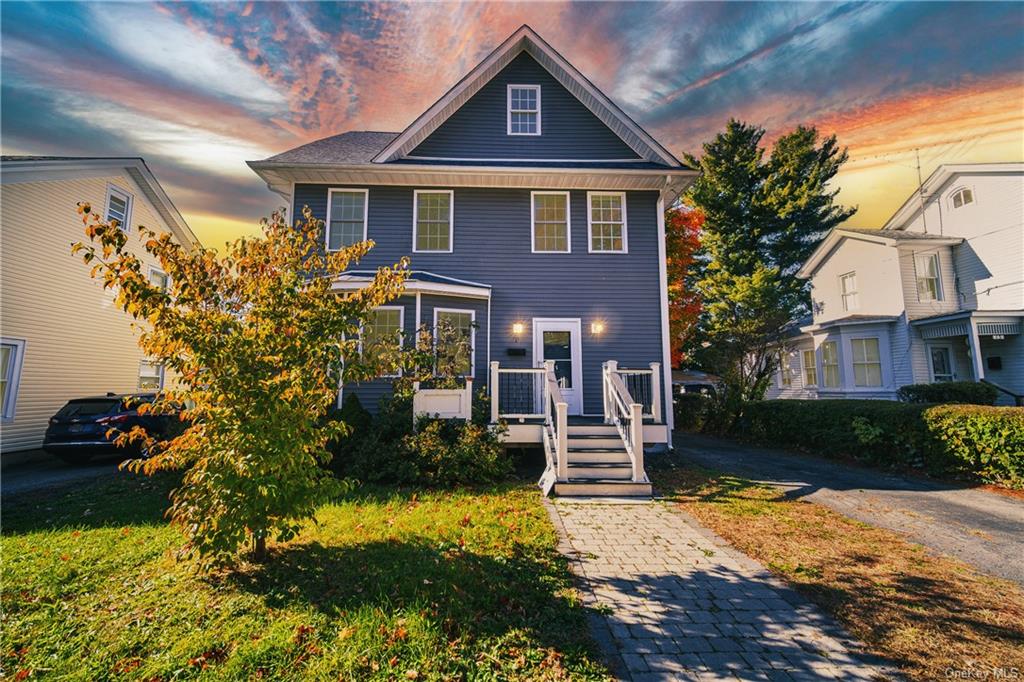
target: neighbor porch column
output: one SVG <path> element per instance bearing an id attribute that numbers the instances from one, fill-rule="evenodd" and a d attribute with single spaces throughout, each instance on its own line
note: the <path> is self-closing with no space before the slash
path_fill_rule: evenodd
<path id="1" fill-rule="evenodd" d="M 984 378 L 984 373 L 983 360 L 980 347 L 980 340 L 977 323 L 973 316 L 969 320 L 970 327 L 968 339 L 971 352 L 971 357 L 975 381 L 982 381 Z"/>

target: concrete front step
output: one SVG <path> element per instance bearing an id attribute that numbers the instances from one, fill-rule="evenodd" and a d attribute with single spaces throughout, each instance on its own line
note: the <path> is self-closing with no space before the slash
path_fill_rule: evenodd
<path id="1" fill-rule="evenodd" d="M 574 462 L 570 460 L 567 467 L 569 479 L 595 479 L 628 480 L 632 478 L 632 467 L 630 463 L 612 462 Z"/>
<path id="2" fill-rule="evenodd" d="M 652 487 L 650 483 L 637 483 L 627 480 L 601 479 L 570 479 L 566 482 L 556 482 L 553 490 L 556 495 L 566 497 L 650 497 L 652 493 Z"/>

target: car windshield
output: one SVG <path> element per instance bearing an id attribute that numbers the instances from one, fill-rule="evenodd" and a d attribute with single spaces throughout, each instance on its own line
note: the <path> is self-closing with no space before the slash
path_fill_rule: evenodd
<path id="1" fill-rule="evenodd" d="M 109 413 L 114 408 L 120 405 L 119 399 L 89 399 L 87 400 L 78 400 L 69 402 L 57 413 L 56 418 L 88 417 L 95 416 Z"/>

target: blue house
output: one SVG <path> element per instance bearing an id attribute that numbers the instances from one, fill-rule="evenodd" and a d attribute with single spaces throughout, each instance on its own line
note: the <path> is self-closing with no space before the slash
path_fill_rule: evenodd
<path id="1" fill-rule="evenodd" d="M 378 338 L 413 338 L 416 328 L 447 322 L 471 336 L 473 351 L 465 373 L 471 386 L 485 385 L 492 398 L 492 418 L 508 422 L 508 442 L 543 444 L 549 461 L 545 482 L 563 494 L 646 494 L 651 489 L 643 468 L 644 446 L 668 444 L 672 427 L 664 210 L 696 176 L 589 81 L 528 26 L 522 26 L 402 132 L 351 131 L 322 139 L 248 165 L 286 199 L 294 216 L 306 206 L 326 222 L 325 246 L 332 250 L 369 238 L 377 244 L 367 258 L 334 285 L 340 291 L 361 286 L 376 268 L 410 255 L 413 273 L 401 298 L 378 310 L 363 332 Z M 370 410 L 389 389 L 386 379 L 349 387 Z M 438 413 L 463 411 L 466 401 L 456 393 L 434 396 Z"/>

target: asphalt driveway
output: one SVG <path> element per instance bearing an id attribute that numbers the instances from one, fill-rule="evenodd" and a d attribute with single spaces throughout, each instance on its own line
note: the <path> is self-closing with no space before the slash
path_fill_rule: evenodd
<path id="1" fill-rule="evenodd" d="M 675 433 L 674 446 L 683 459 L 710 468 L 780 487 L 791 497 L 802 498 L 825 505 L 851 518 L 906 534 L 912 540 L 937 552 L 956 557 L 984 572 L 1024 584 L 1024 501 L 979 489 L 959 487 L 852 466 L 826 459 L 755 447 L 700 435 Z"/>
<path id="2" fill-rule="evenodd" d="M 90 481 L 100 477 L 117 475 L 120 458 L 116 457 L 97 458 L 84 465 L 73 465 L 65 463 L 57 458 L 40 452 L 39 457 L 22 463 L 12 465 L 0 471 L 0 499 L 9 499 L 10 496 L 78 483 Z"/>

